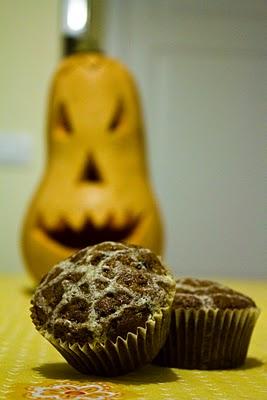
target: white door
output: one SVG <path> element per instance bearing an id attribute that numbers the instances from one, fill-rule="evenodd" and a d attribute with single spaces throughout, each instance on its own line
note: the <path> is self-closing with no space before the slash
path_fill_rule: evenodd
<path id="1" fill-rule="evenodd" d="M 149 162 L 153 184 L 158 196 L 164 218 L 166 242 L 165 258 L 179 275 L 211 276 L 266 276 L 266 259 L 264 260 L 264 176 L 265 159 L 264 139 L 266 131 L 267 67 L 266 47 L 267 43 L 267 3 L 263 0 L 212 0 L 203 2 L 198 0 L 107 0 L 104 49 L 111 55 L 117 57 L 129 66 L 139 84 L 146 119 Z"/>

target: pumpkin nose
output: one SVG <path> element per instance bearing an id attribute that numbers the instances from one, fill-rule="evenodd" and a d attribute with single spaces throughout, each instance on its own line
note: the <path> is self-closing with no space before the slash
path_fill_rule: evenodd
<path id="1" fill-rule="evenodd" d="M 80 181 L 84 182 L 88 182 L 101 183 L 103 180 L 99 170 L 93 157 L 91 155 L 86 161 L 85 166 L 84 166 L 80 177 Z"/>

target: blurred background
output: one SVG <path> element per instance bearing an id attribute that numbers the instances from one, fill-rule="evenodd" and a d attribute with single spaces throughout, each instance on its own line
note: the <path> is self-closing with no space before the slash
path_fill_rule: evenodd
<path id="1" fill-rule="evenodd" d="M 267 2 L 263 0 L 93 0 L 89 4 L 88 32 L 106 53 L 123 61 L 134 74 L 141 95 L 146 125 L 147 154 L 152 182 L 160 204 L 165 228 L 165 258 L 178 275 L 221 277 L 267 277 L 266 258 L 266 231 L 264 225 L 266 190 L 264 186 L 264 173 L 266 165 L 267 45 Z M 71 47 L 72 39 L 62 40 L 67 33 L 64 24 L 64 1 L 56 0 L 37 1 L 1 0 L 0 31 L 0 272 L 23 273 L 23 264 L 19 247 L 23 216 L 42 173 L 45 161 L 45 125 L 47 98 L 51 77 L 66 48 Z"/>

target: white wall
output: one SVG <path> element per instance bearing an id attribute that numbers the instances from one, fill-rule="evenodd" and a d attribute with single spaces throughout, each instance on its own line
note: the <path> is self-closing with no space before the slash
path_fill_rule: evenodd
<path id="1" fill-rule="evenodd" d="M 9 272 L 22 272 L 23 268 L 20 251 L 20 243 L 21 225 L 24 212 L 41 173 L 44 159 L 44 135 L 47 94 L 52 73 L 58 61 L 60 44 L 59 35 L 58 10 L 59 0 L 47 0 L 43 1 L 29 0 L 25 1 L 15 0 L 1 1 L 0 13 L 0 134 L 7 134 L 12 138 L 13 134 L 20 135 L 27 134 L 32 144 L 32 152 L 28 163 L 20 165 L 0 165 L 0 271 Z M 18 143 L 14 139 L 14 147 Z"/>
<path id="2" fill-rule="evenodd" d="M 267 67 L 266 47 L 267 39 L 267 3 L 259 0 L 211 0 L 203 2 L 196 0 L 108 0 L 107 5 L 104 47 L 108 53 L 123 60 L 133 72 L 139 84 L 143 100 L 148 131 L 148 151 L 152 178 L 161 206 L 166 228 L 166 258 L 178 275 L 260 277 L 267 276 L 265 244 L 266 234 L 263 223 L 265 217 L 264 206 L 265 191 L 264 183 L 266 131 Z"/>

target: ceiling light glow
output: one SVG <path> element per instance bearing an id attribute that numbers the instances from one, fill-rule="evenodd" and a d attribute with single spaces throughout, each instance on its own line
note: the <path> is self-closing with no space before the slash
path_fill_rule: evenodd
<path id="1" fill-rule="evenodd" d="M 83 31 L 86 26 L 88 16 L 87 5 L 87 1 L 85 0 L 68 0 L 67 4 L 66 17 L 66 23 L 68 32 L 79 33 Z"/>

